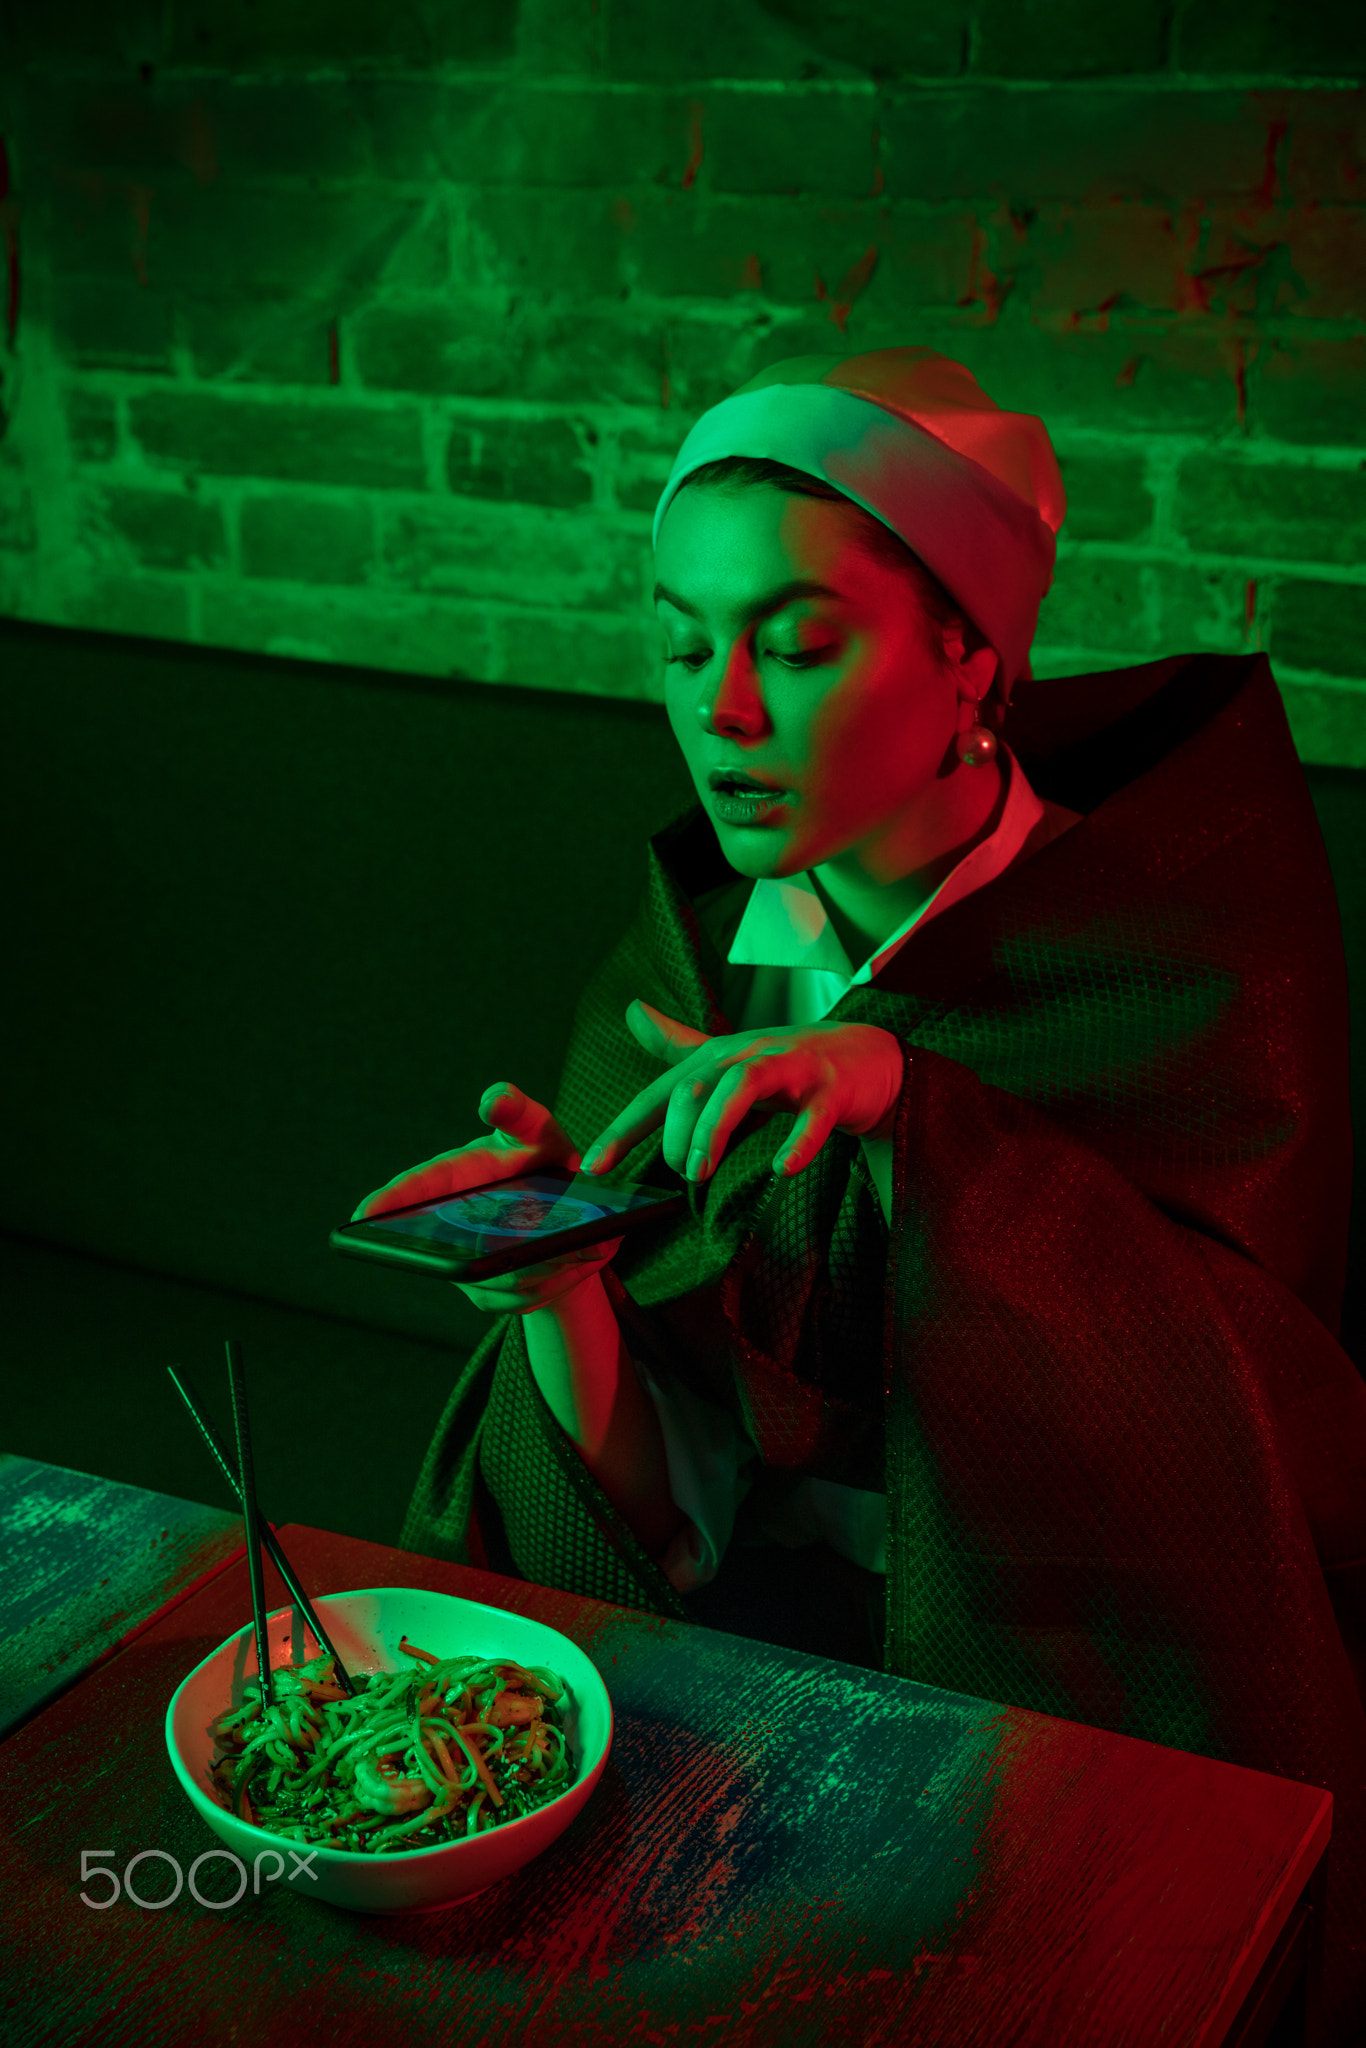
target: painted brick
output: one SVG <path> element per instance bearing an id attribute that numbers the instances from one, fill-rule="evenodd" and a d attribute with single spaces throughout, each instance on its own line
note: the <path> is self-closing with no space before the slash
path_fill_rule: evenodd
<path id="1" fill-rule="evenodd" d="M 160 177 L 186 171 L 202 180 L 215 173 L 213 104 L 218 88 L 176 89 L 152 97 L 122 80 L 76 82 L 69 96 L 60 94 L 47 84 L 45 117 L 50 132 L 59 125 L 64 167 L 109 174 L 113 172 Z"/>
<path id="2" fill-rule="evenodd" d="M 70 384 L 62 397 L 71 451 L 80 462 L 103 462 L 113 459 L 117 451 L 118 439 L 117 411 L 114 400 L 106 393 Z"/>
<path id="3" fill-rule="evenodd" d="M 583 503 L 592 496 L 592 478 L 589 467 L 597 437 L 595 429 L 583 426 L 576 428 L 566 421 L 486 420 L 452 425 L 446 460 L 446 476 L 451 490 L 459 495 L 563 506 Z"/>
<path id="4" fill-rule="evenodd" d="M 6 22 L 7 63 L 17 64 L 50 51 L 56 39 L 76 38 L 84 60 L 91 65 L 111 61 L 129 63 L 129 47 L 139 40 L 137 29 L 125 19 L 120 20 L 99 0 L 70 0 L 58 18 L 51 9 L 35 7 L 13 10 Z M 158 47 L 154 54 L 162 54 L 162 38 L 155 37 Z"/>
<path id="5" fill-rule="evenodd" d="M 1239 654 L 1253 651 L 1257 643 L 1259 624 L 1249 625 L 1247 614 L 1247 573 L 1241 568 L 1209 569 L 1176 564 L 1155 565 L 1149 573 L 1156 595 L 1156 643 L 1161 654 L 1206 651 Z"/>
<path id="6" fill-rule="evenodd" d="M 607 193 L 497 188 L 469 194 L 464 208 L 463 236 L 458 240 L 453 260 L 457 280 L 476 289 L 498 287 L 547 295 L 565 293 L 578 299 L 615 295 L 626 281 L 622 265 L 623 224 L 613 199 Z"/>
<path id="7" fill-rule="evenodd" d="M 1044 645 L 1075 647 L 1132 654 L 1134 650 L 1157 649 L 1151 620 L 1153 607 L 1150 584 L 1142 567 L 1134 563 L 1082 556 L 1059 559 L 1053 587 L 1042 603 L 1037 636 Z"/>
<path id="8" fill-rule="evenodd" d="M 121 569 L 115 573 L 94 573 L 63 595 L 59 623 L 73 627 L 183 641 L 190 639 L 189 590 L 186 580 Z"/>
<path id="9" fill-rule="evenodd" d="M 334 308 L 351 304 L 378 279 L 403 236 L 421 218 L 422 200 L 363 184 L 346 191 L 317 191 L 281 185 L 271 189 L 217 178 L 205 185 L 188 178 L 141 183 L 101 176 L 59 190 L 63 202 L 54 208 L 51 253 L 55 276 L 99 281 L 120 290 L 130 281 L 152 295 L 167 292 L 222 295 L 226 271 L 234 290 L 253 294 L 298 294 L 302 278 Z"/>
<path id="10" fill-rule="evenodd" d="M 979 0 L 972 49 L 973 70 L 990 76 L 1057 79 L 1155 72 L 1164 68 L 1166 60 L 1165 10 L 1155 7 L 1097 7 L 1092 0 Z"/>
<path id="11" fill-rule="evenodd" d="M 483 187 L 510 184 L 558 189 L 606 186 L 620 191 L 641 183 L 663 183 L 679 189 L 692 155 L 693 100 L 687 95 L 605 92 L 586 80 L 579 91 L 548 89 L 531 77 L 496 87 L 431 80 L 379 80 L 366 82 L 362 102 L 377 174 L 398 180 L 446 180 Z"/>
<path id="12" fill-rule="evenodd" d="M 498 604 L 561 605 L 581 610 L 639 607 L 644 601 L 649 563 L 639 532 L 620 532 L 599 516 L 455 500 L 416 507 L 388 507 L 384 514 L 383 557 L 387 580 L 401 589 L 476 598 Z"/>
<path id="13" fill-rule="evenodd" d="M 163 292 L 166 280 L 151 277 L 148 264 L 153 208 L 158 197 L 150 173 L 135 178 L 121 172 L 75 171 L 51 180 L 46 242 L 55 284 L 112 289 L 136 284 L 156 298 Z M 201 196 L 188 189 L 189 179 L 164 180 L 162 191 L 173 190 L 177 206 Z"/>
<path id="14" fill-rule="evenodd" d="M 659 298 L 729 296 L 755 289 L 767 302 L 794 306 L 843 303 L 856 299 L 885 303 L 888 318 L 925 304 L 952 308 L 970 295 L 979 249 L 974 218 L 958 210 L 929 214 L 922 209 L 855 206 L 813 208 L 799 198 L 743 200 L 696 209 L 659 197 L 636 208 L 628 238 L 628 257 L 636 287 Z"/>
<path id="15" fill-rule="evenodd" d="M 1198 222 L 1185 223 L 1164 205 L 1118 199 L 1094 208 L 1055 205 L 1042 210 L 1023 235 L 1002 234 L 1001 243 L 1008 267 L 1037 278 L 1028 301 L 1036 316 L 1105 311 L 1117 304 L 1174 312 L 1186 302 L 1184 254 L 1198 232 Z"/>
<path id="16" fill-rule="evenodd" d="M 459 211 L 457 203 L 445 188 L 433 193 L 421 214 L 409 225 L 386 260 L 381 281 L 382 294 L 448 290 L 453 274 L 454 223 Z"/>
<path id="17" fill-rule="evenodd" d="M 185 295 L 178 306 L 178 332 L 199 378 L 237 383 L 322 387 L 331 384 L 332 357 L 329 314 L 312 295 L 233 292 L 210 295 Z"/>
<path id="18" fill-rule="evenodd" d="M 191 391 L 137 394 L 128 402 L 132 436 L 149 458 L 194 471 L 386 489 L 423 489 L 426 481 L 420 421 L 415 411 L 384 406 L 365 407 L 339 399 L 312 404 L 261 398 L 231 398 Z"/>
<path id="19" fill-rule="evenodd" d="M 987 242 L 975 216 L 956 210 L 932 215 L 893 207 L 846 272 L 832 266 L 823 276 L 832 305 L 848 301 L 851 285 L 858 285 L 860 259 L 866 267 L 865 249 L 875 246 L 878 259 L 866 285 L 857 292 L 858 317 L 916 319 L 924 307 L 961 308 L 981 299 Z M 858 222 L 850 218 L 844 226 L 843 247 L 856 247 Z"/>
<path id="20" fill-rule="evenodd" d="M 38 544 L 32 494 L 22 467 L 17 459 L 0 460 L 0 547 L 10 550 L 25 551 L 33 549 Z"/>
<path id="21" fill-rule="evenodd" d="M 383 671 L 475 680 L 487 680 L 497 669 L 495 628 L 484 608 L 367 591 L 362 599 L 319 590 L 223 582 L 206 586 L 201 593 L 203 639 L 209 644 Z"/>
<path id="22" fill-rule="evenodd" d="M 777 323 L 767 310 L 758 308 L 735 326 L 668 317 L 651 340 L 663 353 L 668 381 L 668 403 L 659 410 L 679 415 L 679 440 L 700 413 L 721 400 L 770 363 L 804 353 L 839 353 L 863 344 L 842 340 L 838 329 L 825 313 L 796 323 Z"/>
<path id="23" fill-rule="evenodd" d="M 42 593 L 35 590 L 33 558 L 27 550 L 9 551 L 0 546 L 0 616 L 8 618 L 35 618 L 51 624 L 51 608 L 44 604 Z"/>
<path id="24" fill-rule="evenodd" d="M 1087 451 L 1058 452 L 1067 498 L 1067 514 L 1063 530 L 1071 542 L 1100 540 L 1113 542 L 1145 539 L 1152 527 L 1154 501 L 1145 481 L 1145 462 L 1141 455 L 1116 446 L 1103 452 Z"/>
<path id="25" fill-rule="evenodd" d="M 1279 579 L 1272 595 L 1270 649 L 1273 659 L 1293 668 L 1313 670 L 1332 675 L 1359 677 L 1366 672 L 1366 586 L 1305 579 Z"/>
<path id="26" fill-rule="evenodd" d="M 1261 349 L 1250 371 L 1251 413 L 1257 427 L 1279 440 L 1316 444 L 1366 446 L 1366 336 L 1284 340 L 1276 338 Z"/>
<path id="27" fill-rule="evenodd" d="M 661 11 L 658 0 L 613 0 L 608 33 L 609 64 L 613 76 L 671 84 L 680 79 L 788 79 L 835 78 L 902 69 L 924 76 L 956 76 L 962 69 L 964 55 L 963 8 L 955 4 L 909 7 L 896 0 L 762 0 L 697 0 Z"/>
<path id="28" fill-rule="evenodd" d="M 448 63 L 473 67 L 510 61 L 515 47 L 517 9 L 506 0 L 461 0 L 458 6 L 429 8 L 375 7 L 370 0 L 291 0 L 290 6 L 242 8 L 239 0 L 191 0 L 168 16 L 166 62 L 171 65 L 219 66 L 239 70 L 269 65 L 311 70 L 321 62 L 327 66 L 409 64 L 419 67 Z"/>
<path id="29" fill-rule="evenodd" d="M 624 309 L 617 319 L 606 313 L 579 321 L 562 312 L 547 323 L 543 347 L 534 350 L 528 363 L 526 396 L 568 402 L 615 400 L 656 411 L 662 421 L 676 422 L 679 441 L 699 412 L 753 375 L 755 345 L 774 330 L 774 317 L 763 308 L 744 309 L 739 320 L 715 321 L 664 307 L 643 318 Z"/>
<path id="30" fill-rule="evenodd" d="M 329 192 L 277 187 L 272 190 L 215 180 L 213 185 L 170 195 L 154 210 L 148 235 L 147 268 L 153 283 L 173 277 L 178 289 L 214 295 L 222 290 L 225 257 L 230 265 L 234 289 L 251 293 L 298 294 L 302 277 L 336 309 L 352 305 L 381 276 L 392 253 L 421 217 L 421 201 L 368 186 Z"/>
<path id="31" fill-rule="evenodd" d="M 1174 211 L 1121 203 L 1102 210 L 1051 209 L 1031 232 L 1047 287 L 1041 305 L 1100 304 L 1099 294 L 1179 313 L 1254 316 L 1264 322 L 1283 314 L 1321 319 L 1353 318 L 1365 311 L 1366 215 L 1360 207 L 1241 205 L 1191 204 Z M 1089 280 L 1098 296 L 1083 298 Z"/>
<path id="32" fill-rule="evenodd" d="M 931 5 L 905 6 L 901 0 L 763 0 L 765 12 L 780 18 L 805 41 L 813 59 L 866 72 L 877 79 L 900 75 L 916 77 L 957 77 L 967 63 L 969 8 L 966 0 L 937 0 Z"/>
<path id="33" fill-rule="evenodd" d="M 653 658 L 642 628 L 636 622 L 608 617 L 522 612 L 504 614 L 499 621 L 501 645 L 499 680 L 578 694 L 658 701 L 662 698 L 662 666 Z"/>
<path id="34" fill-rule="evenodd" d="M 517 41 L 518 69 L 539 76 L 572 77 L 579 81 L 597 77 L 605 70 L 609 10 L 601 4 L 585 7 L 576 0 L 519 0 Z"/>
<path id="35" fill-rule="evenodd" d="M 1270 110 L 1245 93 L 1225 90 L 1171 95 L 1120 89 L 1023 94 L 976 81 L 970 89 L 893 89 L 883 95 L 878 115 L 887 193 L 935 202 L 1000 195 L 1021 214 L 1047 201 L 1094 201 L 1113 196 L 1172 200 L 1198 195 L 1254 195 L 1265 183 L 1269 135 L 1276 119 L 1300 118 L 1298 96 L 1286 93 Z"/>
<path id="36" fill-rule="evenodd" d="M 1183 463 L 1179 478 L 1176 526 L 1193 548 L 1201 551 L 1351 565 L 1366 559 L 1366 476 L 1361 469 L 1337 470 L 1283 461 L 1273 464 L 1236 462 L 1209 453 Z"/>
<path id="37" fill-rule="evenodd" d="M 995 323 L 972 320 L 925 328 L 915 336 L 964 362 L 999 405 L 1038 414 L 1064 437 L 1068 427 L 1103 428 L 1121 435 L 1145 432 L 1203 432 L 1234 427 L 1237 417 L 1239 360 L 1235 346 L 1224 337 L 1176 325 L 1160 328 L 1147 321 L 1126 329 L 1121 318 L 1074 324 L 1060 321 L 1052 330 L 1026 321 L 1012 303 Z M 858 344 L 872 348 L 907 336 L 882 336 L 874 327 Z"/>
<path id="38" fill-rule="evenodd" d="M 1095 651 L 1058 644 L 1056 648 L 1041 637 L 1035 641 L 1030 652 L 1030 664 L 1033 675 L 1039 679 L 1106 672 L 1131 664 L 1113 650 Z M 1152 657 L 1145 651 L 1133 654 L 1134 664 Z"/>
<path id="39" fill-rule="evenodd" d="M 616 500 L 623 508 L 652 515 L 681 443 L 682 433 L 676 428 L 651 436 L 639 430 L 627 430 L 620 435 L 615 454 L 614 489 Z"/>
<path id="40" fill-rule="evenodd" d="M 198 119 L 204 152 L 224 177 L 291 177 L 308 179 L 367 178 L 374 175 L 367 110 L 368 80 L 313 78 L 302 93 L 296 80 L 228 78 L 217 80 L 189 105 L 200 109 Z"/>
<path id="41" fill-rule="evenodd" d="M 182 570 L 222 567 L 227 563 L 228 553 L 221 507 L 184 490 L 147 488 L 122 484 L 106 484 L 92 498 L 95 530 L 122 544 L 141 565 L 151 568 Z"/>
<path id="42" fill-rule="evenodd" d="M 369 306 L 352 320 L 350 334 L 353 359 L 362 382 L 371 389 L 491 397 L 518 392 L 527 350 L 526 325 L 512 322 L 504 294 L 461 292 L 455 301 L 431 299 Z"/>
<path id="43" fill-rule="evenodd" d="M 129 268 L 116 279 L 88 278 L 60 271 L 52 278 L 53 334 L 63 361 L 72 368 L 110 369 L 169 374 L 173 363 L 173 307 L 169 295 L 139 286 Z"/>
<path id="44" fill-rule="evenodd" d="M 624 273 L 633 289 L 664 300 L 730 297 L 749 290 L 776 299 L 812 296 L 815 264 L 807 250 L 811 227 L 799 202 L 739 202 L 701 207 L 695 194 L 663 193 L 640 195 L 622 210 Z"/>
<path id="45" fill-rule="evenodd" d="M 73 100 L 51 97 L 65 131 L 64 162 L 85 169 L 161 179 L 183 172 L 202 185 L 222 177 L 366 178 L 373 173 L 365 111 L 366 80 L 312 78 L 303 93 L 296 79 L 208 77 L 190 83 L 164 82 L 153 98 L 142 88 L 103 83 L 76 86 Z"/>
<path id="46" fill-rule="evenodd" d="M 365 582 L 375 566 L 374 514 L 371 504 L 364 499 L 307 497 L 293 494 L 249 496 L 242 504 L 240 518 L 241 571 L 251 577 L 310 583 L 351 585 Z"/>
<path id="47" fill-rule="evenodd" d="M 998 237 L 1009 266 L 1037 277 L 1030 303 L 1037 313 L 1134 306 L 1189 315 L 1254 316 L 1266 321 L 1281 313 L 1325 319 L 1357 317 L 1366 310 L 1366 214 L 1359 208 L 1186 207 L 1113 200 L 1099 207 L 1045 207 L 1024 233 Z"/>
<path id="48" fill-rule="evenodd" d="M 1366 66 L 1366 15 L 1338 0 L 1298 0 L 1291 6 L 1284 0 L 1191 0 L 1181 13 L 1175 60 L 1184 69 L 1199 73 L 1263 73 L 1333 77 L 1357 77 Z"/>
<path id="49" fill-rule="evenodd" d="M 1366 320 L 1366 207 L 1323 207 L 1296 208 L 1286 221 L 1285 242 L 1289 260 L 1290 290 L 1281 299 L 1297 315 L 1324 320 Z"/>
<path id="50" fill-rule="evenodd" d="M 667 375 L 673 409 L 698 410 L 718 397 L 751 374 L 749 342 L 773 330 L 773 316 L 759 309 L 736 331 L 663 309 L 646 321 L 632 310 L 521 302 L 512 307 L 501 295 L 462 295 L 456 302 L 431 300 L 373 307 L 357 317 L 351 330 L 352 356 L 361 380 L 372 389 L 578 404 L 615 402 L 660 408 Z"/>
<path id="51" fill-rule="evenodd" d="M 1303 761 L 1366 770 L 1366 689 L 1349 690 L 1303 684 L 1280 677 L 1282 697 L 1295 746 Z"/>
<path id="52" fill-rule="evenodd" d="M 362 107 L 368 146 L 376 177 L 404 182 L 439 179 L 475 184 L 503 182 L 517 175 L 519 133 L 513 112 L 515 87 L 419 77 L 370 79 L 361 84 L 355 102 Z"/>
<path id="53" fill-rule="evenodd" d="M 824 199 L 857 198 L 881 189 L 876 177 L 878 108 L 872 96 L 824 93 L 793 95 L 721 92 L 699 101 L 702 112 L 701 136 L 709 186 L 715 191 L 751 195 L 816 192 Z"/>
<path id="54" fill-rule="evenodd" d="M 1359 201 L 1366 190 L 1366 89 L 1351 90 L 1295 93 L 1278 89 L 1255 97 L 1260 110 L 1271 120 L 1285 123 L 1285 141 L 1278 160 L 1284 194 L 1273 187 L 1271 196 L 1315 204 Z"/>

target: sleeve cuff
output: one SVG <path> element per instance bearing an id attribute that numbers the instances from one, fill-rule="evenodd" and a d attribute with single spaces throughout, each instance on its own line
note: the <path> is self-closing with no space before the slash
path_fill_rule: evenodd
<path id="1" fill-rule="evenodd" d="M 659 1560 L 660 1569 L 677 1592 L 687 1593 L 713 1579 L 731 1538 L 737 1510 L 750 1486 L 755 1450 L 726 1411 L 692 1392 L 672 1377 L 657 1376 L 636 1359 L 636 1369 L 660 1419 L 671 1496 L 688 1521 Z"/>

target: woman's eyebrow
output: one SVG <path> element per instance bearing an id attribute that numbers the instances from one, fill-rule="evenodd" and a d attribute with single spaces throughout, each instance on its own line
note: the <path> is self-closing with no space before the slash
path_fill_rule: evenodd
<path id="1" fill-rule="evenodd" d="M 796 579 L 782 586 L 757 603 L 748 615 L 755 618 L 767 615 L 798 599 L 823 597 L 842 600 L 841 593 L 817 581 L 809 579 Z M 653 602 L 665 601 L 675 608 L 694 617 L 701 617 L 696 607 L 657 582 L 653 594 Z"/>

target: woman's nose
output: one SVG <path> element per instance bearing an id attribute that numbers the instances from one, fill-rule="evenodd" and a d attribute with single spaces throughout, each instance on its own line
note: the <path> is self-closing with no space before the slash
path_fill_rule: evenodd
<path id="1" fill-rule="evenodd" d="M 730 737 L 755 738 L 764 730 L 766 715 L 752 666 L 741 657 L 732 657 L 715 689 L 700 696 L 695 708 L 698 720 L 704 731 Z"/>

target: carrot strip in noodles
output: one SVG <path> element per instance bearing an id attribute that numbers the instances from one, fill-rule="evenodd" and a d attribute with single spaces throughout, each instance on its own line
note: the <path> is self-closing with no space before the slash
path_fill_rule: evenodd
<path id="1" fill-rule="evenodd" d="M 434 1731 L 428 1731 L 426 1739 L 431 1745 L 443 1773 L 449 1783 L 455 1786 L 459 1786 L 459 1775 L 442 1736 Z"/>
<path id="2" fill-rule="evenodd" d="M 410 1643 L 406 1637 L 401 1637 L 399 1647 L 405 1653 L 423 1660 L 434 1665 L 438 1664 L 442 1661 L 432 1653 L 421 1649 Z"/>
<path id="3" fill-rule="evenodd" d="M 491 1775 L 484 1760 L 483 1754 L 476 1743 L 467 1739 L 462 1731 L 456 1731 L 456 1738 L 469 1756 L 484 1784 L 490 1798 L 497 1808 L 503 1805 L 503 1797 Z"/>

